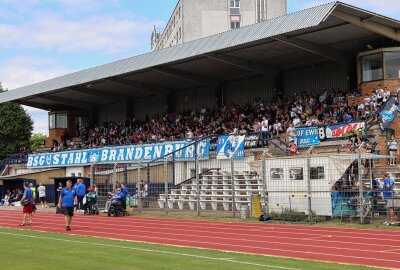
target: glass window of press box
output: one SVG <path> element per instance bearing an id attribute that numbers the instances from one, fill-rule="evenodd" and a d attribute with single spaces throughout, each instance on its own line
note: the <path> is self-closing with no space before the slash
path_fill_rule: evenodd
<path id="1" fill-rule="evenodd" d="M 361 56 L 361 68 L 362 82 L 366 82 L 387 79 L 400 79 L 400 48 L 396 50 L 385 51 L 385 49 L 378 51 L 380 52 L 368 54 Z"/>
<path id="2" fill-rule="evenodd" d="M 67 128 L 68 126 L 68 118 L 66 113 L 50 113 L 49 116 L 49 129 L 62 128 Z"/>

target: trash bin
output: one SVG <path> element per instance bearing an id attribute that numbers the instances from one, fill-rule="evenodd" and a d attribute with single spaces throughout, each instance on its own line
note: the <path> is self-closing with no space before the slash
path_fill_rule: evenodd
<path id="1" fill-rule="evenodd" d="M 241 219 L 245 219 L 247 218 L 247 214 L 248 208 L 246 205 L 242 205 L 240 209 L 240 217 Z"/>

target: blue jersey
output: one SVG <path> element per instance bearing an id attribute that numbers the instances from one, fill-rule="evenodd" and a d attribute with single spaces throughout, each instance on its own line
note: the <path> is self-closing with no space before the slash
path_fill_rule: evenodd
<path id="1" fill-rule="evenodd" d="M 71 189 L 63 188 L 61 192 L 62 202 L 62 206 L 65 207 L 74 207 L 74 200 L 76 196 L 76 191 L 75 189 Z"/>
<path id="2" fill-rule="evenodd" d="M 394 195 L 394 183 L 392 179 L 388 178 L 384 181 L 383 188 L 383 195 L 385 200 L 390 199 L 392 199 Z M 389 188 L 386 187 L 389 185 Z"/>
<path id="3" fill-rule="evenodd" d="M 32 190 L 29 188 L 25 188 L 23 196 L 25 196 L 26 200 L 27 198 L 32 205 L 34 201 L 33 196 Z"/>
<path id="4" fill-rule="evenodd" d="M 83 197 L 86 193 L 86 186 L 83 184 L 81 183 L 77 185 L 76 190 L 76 195 L 79 196 Z"/>
<path id="5" fill-rule="evenodd" d="M 118 193 L 116 193 L 114 194 L 113 199 L 114 202 L 122 203 L 122 198 L 124 197 L 124 193 L 122 191 Z"/>

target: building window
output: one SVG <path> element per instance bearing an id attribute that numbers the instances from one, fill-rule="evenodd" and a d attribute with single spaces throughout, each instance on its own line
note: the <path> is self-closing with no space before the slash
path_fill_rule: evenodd
<path id="1" fill-rule="evenodd" d="M 362 61 L 362 78 L 363 82 L 365 82 L 377 80 L 382 80 L 383 78 L 383 65 L 382 54 L 375 54 L 371 55 L 363 56 Z"/>
<path id="2" fill-rule="evenodd" d="M 301 167 L 295 167 L 293 168 L 289 168 L 289 179 L 292 180 L 302 180 L 304 179 L 303 174 L 303 168 Z"/>
<path id="3" fill-rule="evenodd" d="M 62 128 L 68 128 L 68 118 L 66 113 L 52 113 L 50 114 L 49 115 L 49 129 Z"/>
<path id="4" fill-rule="evenodd" d="M 182 31 L 181 26 L 178 31 L 179 35 L 179 40 L 181 40 L 182 36 Z"/>
<path id="5" fill-rule="evenodd" d="M 385 62 L 385 78 L 388 79 L 396 79 L 400 78 L 400 52 L 387 52 L 384 54 Z"/>
<path id="6" fill-rule="evenodd" d="M 240 8 L 240 0 L 230 0 L 230 8 Z"/>
<path id="7" fill-rule="evenodd" d="M 240 22 L 231 22 L 231 27 L 232 31 L 233 29 L 237 29 L 240 28 Z"/>
<path id="8" fill-rule="evenodd" d="M 283 172 L 283 168 L 271 168 L 270 172 L 270 176 L 272 180 L 283 180 L 284 178 Z"/>
<path id="9" fill-rule="evenodd" d="M 325 178 L 324 173 L 324 168 L 323 166 L 319 166 L 317 167 L 311 167 L 310 170 L 310 180 L 321 180 Z"/>
<path id="10" fill-rule="evenodd" d="M 180 20 L 181 16 L 181 7 L 179 7 L 178 12 L 178 17 Z"/>
<path id="11" fill-rule="evenodd" d="M 50 114 L 49 117 L 49 129 L 54 129 L 56 125 L 56 118 L 55 114 Z"/>

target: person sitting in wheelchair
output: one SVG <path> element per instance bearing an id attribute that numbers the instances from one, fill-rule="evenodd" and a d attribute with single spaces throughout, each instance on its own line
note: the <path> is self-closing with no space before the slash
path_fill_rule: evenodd
<path id="1" fill-rule="evenodd" d="M 125 204 L 124 200 L 123 202 L 124 194 L 119 187 L 115 191 L 111 201 L 110 207 L 108 210 L 108 216 L 112 216 L 110 215 L 117 216 L 123 216 L 127 213 L 126 212 L 123 206 Z"/>
<path id="2" fill-rule="evenodd" d="M 90 215 L 97 214 L 99 213 L 97 208 L 96 205 L 97 199 L 97 195 L 95 191 L 92 186 L 89 186 L 87 190 L 90 191 L 85 195 L 86 199 L 86 203 L 83 205 L 84 209 L 84 214 L 88 214 Z"/>

